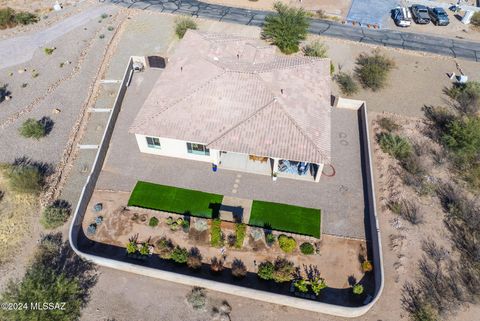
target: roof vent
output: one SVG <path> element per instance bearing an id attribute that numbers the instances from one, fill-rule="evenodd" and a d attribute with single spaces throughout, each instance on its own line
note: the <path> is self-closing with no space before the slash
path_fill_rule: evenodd
<path id="1" fill-rule="evenodd" d="M 215 56 L 214 58 L 213 56 L 213 60 L 218 61 L 219 61 L 219 58 Z"/>

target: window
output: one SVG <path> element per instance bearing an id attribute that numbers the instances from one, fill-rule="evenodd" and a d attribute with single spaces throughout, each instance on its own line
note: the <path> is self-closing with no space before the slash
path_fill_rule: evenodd
<path id="1" fill-rule="evenodd" d="M 160 143 L 159 138 L 150 137 L 146 137 L 147 144 L 149 148 L 153 148 L 160 149 L 161 147 Z"/>
<path id="2" fill-rule="evenodd" d="M 206 156 L 210 155 L 209 150 L 209 149 L 204 146 L 206 145 L 190 143 L 187 142 L 187 149 L 188 153 L 190 153 L 200 155 L 206 155 Z"/>

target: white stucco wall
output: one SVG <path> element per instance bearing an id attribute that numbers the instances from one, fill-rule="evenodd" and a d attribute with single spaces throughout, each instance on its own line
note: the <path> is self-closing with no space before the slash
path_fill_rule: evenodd
<path id="1" fill-rule="evenodd" d="M 187 148 L 186 141 L 174 139 L 157 137 L 160 141 L 161 148 L 150 148 L 147 143 L 145 135 L 135 134 L 138 146 L 141 152 L 146 153 L 158 155 L 201 161 L 218 164 L 219 154 L 219 150 L 210 149 L 210 155 L 200 155 L 196 154 L 188 153 Z M 203 144 L 198 142 L 189 142 L 194 143 Z"/>

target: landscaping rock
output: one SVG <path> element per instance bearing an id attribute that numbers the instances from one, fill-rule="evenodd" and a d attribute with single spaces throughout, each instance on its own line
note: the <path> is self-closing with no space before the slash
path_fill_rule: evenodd
<path id="1" fill-rule="evenodd" d="M 250 234 L 256 242 L 257 241 L 258 241 L 264 237 L 264 233 L 263 229 L 254 227 L 253 226 L 250 230 Z"/>
<path id="2" fill-rule="evenodd" d="M 201 232 L 207 230 L 208 228 L 208 223 L 206 219 L 200 218 L 196 218 L 195 220 L 194 227 L 197 231 Z"/>

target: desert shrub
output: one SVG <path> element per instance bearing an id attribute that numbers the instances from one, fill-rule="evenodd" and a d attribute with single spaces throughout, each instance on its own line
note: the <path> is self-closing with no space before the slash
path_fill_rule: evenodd
<path id="1" fill-rule="evenodd" d="M 14 21 L 15 12 L 14 10 L 8 7 L 6 8 L 0 8 L 0 29 L 9 28 L 15 26 L 16 24 L 15 19 Z"/>
<path id="2" fill-rule="evenodd" d="M 191 305 L 194 310 L 201 310 L 205 308 L 207 299 L 206 294 L 204 289 L 199 287 L 194 287 L 191 291 L 191 292 L 187 294 L 187 302 Z"/>
<path id="3" fill-rule="evenodd" d="M 198 269 L 201 267 L 202 263 L 202 257 L 197 247 L 192 247 L 189 252 L 188 254 L 187 265 L 190 268 L 194 269 Z"/>
<path id="4" fill-rule="evenodd" d="M 293 262 L 286 260 L 288 259 L 280 258 L 280 257 L 276 259 L 274 263 L 274 267 L 273 280 L 278 283 L 284 282 L 291 281 L 294 277 L 295 268 Z"/>
<path id="5" fill-rule="evenodd" d="M 26 272 L 20 280 L 12 280 L 3 288 L 3 292 L 0 296 L 0 302 L 66 302 L 64 309 L 33 309 L 29 308 L 12 310 L 0 309 L 0 319 L 21 321 L 38 320 L 67 321 L 80 319 L 81 308 L 88 304 L 90 291 L 97 281 L 93 264 L 84 261 L 71 250 L 67 242 L 62 244 L 61 235 L 49 235 L 43 238 L 35 254 L 33 262 L 26 267 Z M 49 237 L 48 246 L 44 240 Z"/>
<path id="6" fill-rule="evenodd" d="M 400 127 L 393 119 L 386 117 L 381 117 L 377 122 L 380 127 L 384 130 L 390 133 L 396 131 L 400 129 Z"/>
<path id="7" fill-rule="evenodd" d="M 382 133 L 378 135 L 378 141 L 382 151 L 389 154 L 398 160 L 404 160 L 412 153 L 412 149 L 411 145 L 408 140 L 402 137 L 388 133 Z"/>
<path id="8" fill-rule="evenodd" d="M 404 169 L 408 172 L 413 175 L 420 176 L 425 174 L 426 173 L 426 169 L 422 162 L 421 158 L 415 153 L 410 153 L 406 158 L 401 161 L 401 164 Z"/>
<path id="9" fill-rule="evenodd" d="M 480 164 L 475 164 L 465 172 L 464 178 L 472 189 L 476 190 L 480 189 Z"/>
<path id="10" fill-rule="evenodd" d="M 309 255 L 313 254 L 315 252 L 315 248 L 314 247 L 311 243 L 305 242 L 300 245 L 300 249 L 302 253 L 302 254 Z"/>
<path id="11" fill-rule="evenodd" d="M 262 38 L 267 40 L 278 47 L 280 51 L 286 54 L 291 54 L 299 51 L 299 43 L 306 38 L 309 23 L 305 11 L 302 9 L 293 8 L 279 2 L 275 2 L 274 7 L 276 14 L 266 16 L 262 32 Z"/>
<path id="12" fill-rule="evenodd" d="M 39 168 L 33 165 L 27 164 L 21 164 L 17 165 L 11 165 L 7 168 L 5 172 L 8 182 L 10 189 L 15 192 L 24 193 L 31 193 L 35 194 L 41 191 L 43 187 L 44 183 L 44 178 L 43 174 Z"/>
<path id="13" fill-rule="evenodd" d="M 480 27 L 480 12 L 476 12 L 472 15 L 470 23 L 474 26 L 476 27 Z"/>
<path id="14" fill-rule="evenodd" d="M 455 107 L 460 111 L 466 114 L 474 114 L 479 111 L 480 107 L 480 82 L 472 81 L 464 83 L 454 83 L 450 89 L 445 89 L 445 93 L 456 102 Z"/>
<path id="15" fill-rule="evenodd" d="M 358 92 L 358 86 L 356 82 L 353 77 L 349 74 L 344 72 L 339 72 L 334 78 L 334 79 L 338 84 L 342 93 L 347 96 L 350 96 Z"/>
<path id="16" fill-rule="evenodd" d="M 246 224 L 242 223 L 237 223 L 235 226 L 235 240 L 234 244 L 236 248 L 242 248 L 244 240 L 246 233 Z"/>
<path id="17" fill-rule="evenodd" d="M 44 48 L 44 51 L 46 55 L 52 55 L 53 53 L 56 49 L 55 47 L 48 47 Z"/>
<path id="18" fill-rule="evenodd" d="M 26 12 L 19 12 L 14 15 L 14 21 L 19 24 L 25 25 L 32 24 L 38 22 L 38 16 L 32 13 Z"/>
<path id="19" fill-rule="evenodd" d="M 224 267 L 223 262 L 222 260 L 215 257 L 214 256 L 211 260 L 210 268 L 212 272 L 217 273 L 223 271 Z"/>
<path id="20" fill-rule="evenodd" d="M 149 221 L 149 225 L 150 227 L 154 227 L 158 225 L 159 224 L 159 220 L 155 217 L 151 217 Z"/>
<path id="21" fill-rule="evenodd" d="M 172 252 L 171 255 L 171 259 L 177 263 L 178 263 L 182 264 L 187 262 L 189 255 L 189 253 L 187 249 L 179 246 L 176 246 Z"/>
<path id="22" fill-rule="evenodd" d="M 418 205 L 413 201 L 403 199 L 397 202 L 390 202 L 388 205 L 390 209 L 393 212 L 397 214 L 412 224 L 415 225 L 419 224 L 423 222 L 423 215 L 419 211 Z"/>
<path id="23" fill-rule="evenodd" d="M 311 42 L 304 47 L 303 51 L 305 56 L 316 57 L 322 58 L 326 58 L 328 57 L 327 52 L 327 48 L 324 43 L 321 42 L 317 40 Z"/>
<path id="24" fill-rule="evenodd" d="M 197 25 L 195 21 L 192 19 L 188 17 L 182 17 L 175 20 L 175 32 L 177 36 L 181 39 L 183 38 L 188 29 L 195 30 L 197 29 Z"/>
<path id="25" fill-rule="evenodd" d="M 242 278 L 246 276 L 247 274 L 247 269 L 245 265 L 241 260 L 237 259 L 236 259 L 232 262 L 231 271 L 233 276 L 238 278 Z"/>
<path id="26" fill-rule="evenodd" d="M 175 247 L 172 242 L 172 241 L 164 237 L 163 237 L 155 243 L 156 247 L 160 257 L 164 259 L 171 259 L 172 253 L 174 251 Z"/>
<path id="27" fill-rule="evenodd" d="M 145 255 L 145 256 L 150 254 L 150 247 L 148 243 L 147 242 L 143 242 L 140 247 L 139 252 L 141 255 Z"/>
<path id="28" fill-rule="evenodd" d="M 290 253 L 294 251 L 296 247 L 297 244 L 294 238 L 281 234 L 278 238 L 279 245 L 282 250 L 286 253 Z"/>
<path id="29" fill-rule="evenodd" d="M 394 61 L 386 56 L 379 53 L 375 51 L 371 54 L 366 54 L 364 53 L 359 55 L 356 61 L 357 67 L 355 68 L 355 72 L 358 78 L 364 87 L 369 88 L 374 91 L 382 89 L 386 84 L 388 76 L 390 72 L 395 66 Z"/>
<path id="30" fill-rule="evenodd" d="M 258 273 L 257 273 L 260 278 L 265 280 L 269 280 L 273 279 L 274 270 L 274 266 L 272 262 L 268 261 L 263 261 L 265 262 L 260 263 L 258 267 Z"/>
<path id="31" fill-rule="evenodd" d="M 32 138 L 39 139 L 45 136 L 46 134 L 46 130 L 44 125 L 39 121 L 32 118 L 30 118 L 23 122 L 19 130 L 20 135 L 27 138 Z"/>
<path id="32" fill-rule="evenodd" d="M 331 60 L 330 62 L 330 76 L 333 78 L 335 71 L 335 66 Z"/>
<path id="33" fill-rule="evenodd" d="M 221 227 L 221 220 L 219 219 L 214 219 L 213 221 L 212 219 L 211 232 L 211 245 L 215 247 L 219 247 L 223 245 L 224 242 Z"/>
<path id="34" fill-rule="evenodd" d="M 365 260 L 362 264 L 362 268 L 363 272 L 369 272 L 373 270 L 373 266 L 371 262 L 367 260 Z"/>
<path id="35" fill-rule="evenodd" d="M 317 296 L 320 295 L 321 290 L 322 290 L 327 287 L 327 286 L 324 279 L 319 277 L 316 277 L 310 280 L 310 286 L 312 290 Z"/>
<path id="36" fill-rule="evenodd" d="M 301 278 L 294 282 L 294 287 L 299 291 L 303 293 L 309 292 L 308 291 L 308 287 L 309 283 L 305 279 Z"/>
<path id="37" fill-rule="evenodd" d="M 44 228 L 49 229 L 53 229 L 58 227 L 62 225 L 67 221 L 69 217 L 71 212 L 71 208 L 69 203 L 65 201 L 57 201 L 52 204 L 46 207 L 42 213 L 42 218 L 41 216 L 40 222 Z"/>
<path id="38" fill-rule="evenodd" d="M 352 288 L 352 290 L 353 294 L 357 295 L 361 295 L 363 293 L 364 289 L 362 285 L 360 284 L 355 284 Z"/>
<path id="39" fill-rule="evenodd" d="M 103 13 L 101 16 L 102 19 L 105 19 L 109 17 L 110 16 L 106 13 Z"/>
<path id="40" fill-rule="evenodd" d="M 442 137 L 442 141 L 453 157 L 453 159 L 458 166 L 462 168 L 467 168 L 474 164 L 479 159 L 480 151 L 480 118 L 476 116 L 472 116 L 470 117 L 464 117 L 453 120 L 447 127 L 446 131 Z"/>

